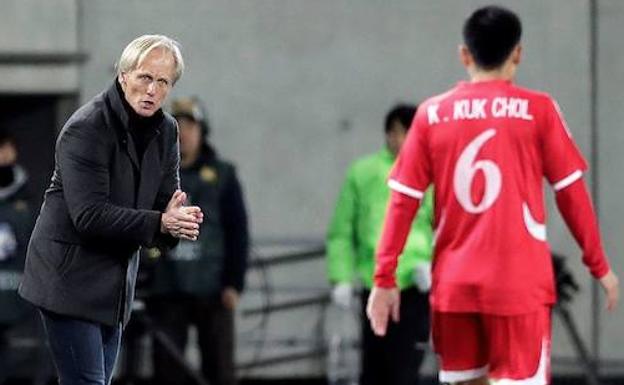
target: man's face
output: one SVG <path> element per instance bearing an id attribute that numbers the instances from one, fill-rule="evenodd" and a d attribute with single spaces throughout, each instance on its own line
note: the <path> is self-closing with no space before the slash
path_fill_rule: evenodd
<path id="1" fill-rule="evenodd" d="M 0 167 L 13 165 L 16 161 L 17 157 L 17 152 L 15 147 L 13 143 L 9 142 L 4 143 L 0 144 Z"/>
<path id="2" fill-rule="evenodd" d="M 142 116 L 147 117 L 151 116 L 160 109 L 169 92 L 173 85 L 173 81 L 175 76 L 175 60 L 173 54 L 169 51 L 163 48 L 156 48 L 151 51 L 137 67 L 131 71 L 120 74 L 119 80 L 125 95 L 126 100 L 136 113 Z"/>
<path id="3" fill-rule="evenodd" d="M 402 146 L 406 136 L 407 132 L 407 128 L 401 124 L 398 120 L 394 120 L 391 124 L 390 129 L 385 136 L 388 149 L 396 156 L 399 152 Z"/>
<path id="4" fill-rule="evenodd" d="M 200 150 L 202 141 L 202 133 L 200 124 L 194 120 L 186 117 L 178 117 L 177 119 L 179 127 L 180 143 L 180 151 L 182 158 L 196 153 Z"/>

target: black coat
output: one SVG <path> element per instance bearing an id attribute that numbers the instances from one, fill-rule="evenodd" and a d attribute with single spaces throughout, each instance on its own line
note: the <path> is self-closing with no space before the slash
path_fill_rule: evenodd
<path id="1" fill-rule="evenodd" d="M 22 297 L 37 306 L 56 313 L 110 325 L 128 321 L 133 298 L 138 262 L 138 250 L 140 246 L 174 246 L 176 239 L 160 234 L 160 217 L 173 193 L 179 186 L 179 154 L 177 124 L 171 116 L 160 111 L 154 120 L 153 135 L 147 143 L 142 160 L 139 160 L 131 132 L 130 119 L 120 90 L 115 82 L 108 90 L 96 96 L 73 114 L 62 129 L 56 142 L 55 165 L 54 173 L 28 246 L 24 276 L 18 292 Z"/>

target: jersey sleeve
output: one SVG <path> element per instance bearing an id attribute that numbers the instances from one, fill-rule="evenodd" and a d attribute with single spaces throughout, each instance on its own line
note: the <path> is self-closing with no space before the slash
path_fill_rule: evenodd
<path id="1" fill-rule="evenodd" d="M 428 130 L 428 125 L 424 114 L 425 108 L 419 108 L 413 121 L 402 148 L 390 174 L 388 185 L 393 190 L 416 199 L 421 199 L 431 180 L 430 163 L 427 140 Z"/>
<path id="2" fill-rule="evenodd" d="M 599 231 L 598 221 L 592 206 L 590 197 L 585 184 L 583 180 L 579 180 L 563 190 L 559 191 L 555 194 L 557 206 L 563 218 L 575 239 L 583 251 L 583 262 L 589 269 L 591 273 L 596 279 L 600 279 L 609 272 L 610 268 L 603 246 Z"/>
<path id="3" fill-rule="evenodd" d="M 574 141 L 570 132 L 567 126 L 557 103 L 552 98 L 548 98 L 545 102 L 545 108 L 544 125 L 542 133 L 542 151 L 543 171 L 545 176 L 556 192 L 563 189 L 582 177 L 583 173 L 587 170 L 587 163 Z"/>

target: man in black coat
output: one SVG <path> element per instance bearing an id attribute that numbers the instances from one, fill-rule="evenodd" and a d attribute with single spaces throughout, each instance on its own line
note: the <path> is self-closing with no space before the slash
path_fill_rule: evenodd
<path id="1" fill-rule="evenodd" d="M 121 328 L 129 319 L 138 265 L 138 251 L 141 246 L 173 247 L 179 238 L 196 241 L 203 216 L 200 207 L 183 207 L 187 195 L 179 190 L 179 161 L 178 132 L 175 120 L 160 109 L 169 92 L 182 73 L 184 64 L 177 42 L 162 35 L 145 35 L 134 40 L 124 49 L 117 65 L 117 78 L 109 89 L 98 95 L 75 112 L 66 123 L 57 139 L 54 173 L 28 246 L 23 280 L 18 293 L 40 309 L 61 385 L 88 384 L 109 385 L 120 344 Z"/>

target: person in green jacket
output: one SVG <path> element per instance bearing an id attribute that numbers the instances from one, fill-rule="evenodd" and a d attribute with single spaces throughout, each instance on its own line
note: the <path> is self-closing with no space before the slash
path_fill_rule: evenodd
<path id="1" fill-rule="evenodd" d="M 419 344 L 427 341 L 429 334 L 429 315 L 428 292 L 430 284 L 430 263 L 432 255 L 433 238 L 432 223 L 433 211 L 431 190 L 427 193 L 414 223 L 403 253 L 399 260 L 396 276 L 401 291 L 400 322 L 392 325 L 385 338 L 376 337 L 370 328 L 365 312 L 366 303 L 373 281 L 375 248 L 380 239 L 386 208 L 390 195 L 387 178 L 407 133 L 417 106 L 400 104 L 391 109 L 385 119 L 385 146 L 381 151 L 356 160 L 349 168 L 327 233 L 327 261 L 329 281 L 333 285 L 332 300 L 339 306 L 348 307 L 353 304 L 353 284 L 359 281 L 363 288 L 361 293 L 362 365 L 360 385 L 413 385 L 418 383 L 420 366 L 425 355 Z"/>

